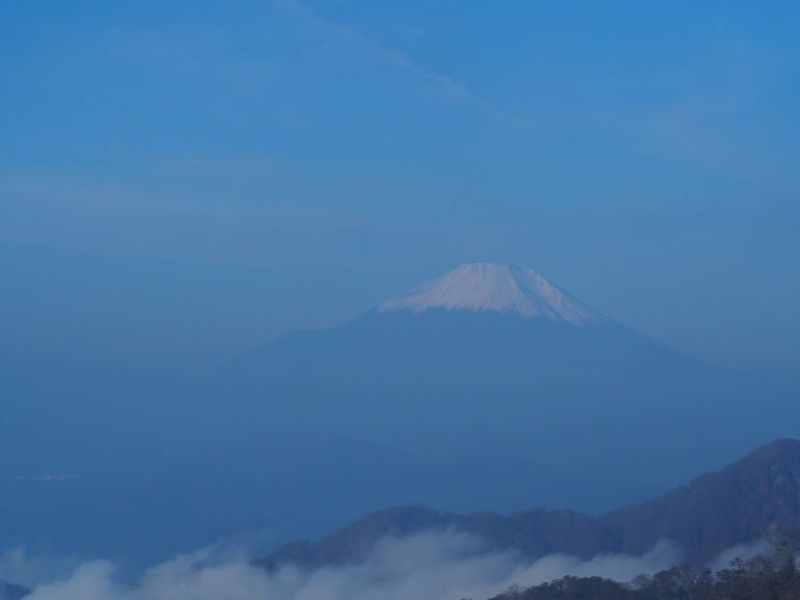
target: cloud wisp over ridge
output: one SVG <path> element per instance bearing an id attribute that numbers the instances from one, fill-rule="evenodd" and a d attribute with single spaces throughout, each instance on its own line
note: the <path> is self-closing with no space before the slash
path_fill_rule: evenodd
<path id="1" fill-rule="evenodd" d="M 26 600 L 208 600 L 222 598 L 233 600 L 402 600 L 409 598 L 421 600 L 458 600 L 465 597 L 486 598 L 516 585 L 525 587 L 566 576 L 600 576 L 626 582 L 641 574 L 650 574 L 667 568 L 680 560 L 680 550 L 673 544 L 663 541 L 643 556 L 601 555 L 588 560 L 562 555 L 551 555 L 532 561 L 512 552 L 485 552 L 479 539 L 459 532 L 447 530 L 426 532 L 405 538 L 385 538 L 378 543 L 364 562 L 357 565 L 305 569 L 289 564 L 270 573 L 252 565 L 246 552 L 224 547 L 211 548 L 175 558 L 147 570 L 135 584 L 125 584 L 117 575 L 115 566 L 107 561 L 94 561 L 79 566 L 70 575 L 35 586 Z"/>

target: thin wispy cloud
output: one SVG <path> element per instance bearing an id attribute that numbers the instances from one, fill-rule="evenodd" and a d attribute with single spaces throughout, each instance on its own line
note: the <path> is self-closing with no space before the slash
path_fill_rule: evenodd
<path id="1" fill-rule="evenodd" d="M 387 67 L 406 74 L 425 86 L 427 91 L 445 101 L 473 106 L 492 116 L 502 118 L 518 118 L 518 116 L 505 111 L 472 90 L 468 85 L 449 76 L 420 65 L 401 52 L 389 48 L 370 37 L 353 28 L 327 20 L 298 0 L 275 0 L 277 7 L 292 14 L 303 21 L 306 26 L 315 30 L 325 37 L 328 43 L 347 45 L 361 51 L 368 57 L 381 63 Z"/>
<path id="2" fill-rule="evenodd" d="M 17 477 L 17 480 L 47 482 L 61 482 L 73 480 L 77 477 L 75 474 L 40 474 L 38 475 L 22 475 Z"/>

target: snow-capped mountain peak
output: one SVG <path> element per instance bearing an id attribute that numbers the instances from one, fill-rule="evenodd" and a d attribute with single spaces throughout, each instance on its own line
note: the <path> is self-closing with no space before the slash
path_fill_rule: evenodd
<path id="1" fill-rule="evenodd" d="M 416 313 L 436 309 L 474 311 L 489 311 L 519 315 L 529 318 L 539 318 L 579 325 L 605 320 L 600 314 L 564 292 L 533 269 L 524 266 L 487 263 L 469 263 L 460 266 L 441 277 L 424 284 L 407 294 L 386 301 L 379 307 L 379 311 L 391 311 L 404 310 Z"/>

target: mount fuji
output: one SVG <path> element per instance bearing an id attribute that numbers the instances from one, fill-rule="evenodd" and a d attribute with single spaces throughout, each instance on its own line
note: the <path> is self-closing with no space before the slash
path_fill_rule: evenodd
<path id="1" fill-rule="evenodd" d="M 264 435 L 280 436 L 288 430 L 354 443 L 350 456 L 389 456 L 374 463 L 382 491 L 411 486 L 418 494 L 409 498 L 469 509 L 514 508 L 517 501 L 559 503 L 590 511 L 635 499 L 686 478 L 697 469 L 697 443 L 704 441 L 703 461 L 720 462 L 781 433 L 765 408 L 772 401 L 754 379 L 705 363 L 630 330 L 572 296 L 534 270 L 523 265 L 465 264 L 332 329 L 292 333 L 246 356 L 237 365 L 229 398 L 247 398 L 242 410 L 264 428 Z M 344 452 L 339 444 L 331 441 L 334 454 Z"/>
<path id="2" fill-rule="evenodd" d="M 319 387 L 332 391 L 339 386 L 371 392 L 369 405 L 390 407 L 389 389 L 412 393 L 402 404 L 426 404 L 432 407 L 467 406 L 453 401 L 455 391 L 489 395 L 474 398 L 475 406 L 497 409 L 512 390 L 524 393 L 526 407 L 543 407 L 557 395 L 563 404 L 565 387 L 584 390 L 587 402 L 601 407 L 606 386 L 632 388 L 657 382 L 658 388 L 696 377 L 725 377 L 729 374 L 638 334 L 581 302 L 528 266 L 475 263 L 463 265 L 400 296 L 388 300 L 355 319 L 328 330 L 295 332 L 248 355 L 240 363 L 249 369 L 252 381 Z M 657 404 L 652 397 L 638 397 L 638 406 Z M 439 392 L 434 399 L 421 393 L 434 386 Z"/>
<path id="3" fill-rule="evenodd" d="M 415 313 L 438 309 L 479 312 L 484 311 L 513 314 L 528 318 L 538 318 L 578 325 L 597 323 L 606 320 L 600 314 L 564 292 L 533 269 L 518 265 L 501 265 L 489 263 L 463 264 L 444 276 L 421 286 L 406 295 L 388 300 L 379 307 L 380 311 L 406 310 Z"/>

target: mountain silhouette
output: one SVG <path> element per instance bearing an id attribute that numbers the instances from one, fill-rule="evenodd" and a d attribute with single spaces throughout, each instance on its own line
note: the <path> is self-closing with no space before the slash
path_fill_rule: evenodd
<path id="1" fill-rule="evenodd" d="M 514 550 L 530 557 L 561 553 L 587 558 L 603 553 L 643 554 L 663 539 L 678 543 L 690 563 L 703 564 L 736 545 L 754 543 L 771 536 L 800 531 L 800 440 L 782 439 L 758 449 L 720 471 L 708 473 L 662 496 L 597 517 L 589 516 L 566 510 L 559 511 L 536 509 L 505 516 L 494 513 L 463 515 L 437 511 L 423 506 L 412 506 L 389 509 L 368 516 L 317 542 L 302 541 L 284 546 L 259 563 L 269 568 L 288 562 L 315 567 L 356 563 L 366 558 L 376 543 L 387 536 L 403 537 L 433 530 L 454 530 L 475 535 L 486 543 L 486 550 Z"/>

